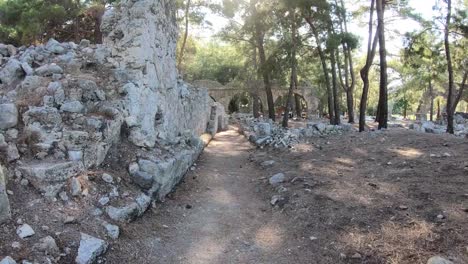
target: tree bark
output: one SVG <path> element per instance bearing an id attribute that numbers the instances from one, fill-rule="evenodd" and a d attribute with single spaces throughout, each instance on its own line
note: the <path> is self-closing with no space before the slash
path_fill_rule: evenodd
<path id="1" fill-rule="evenodd" d="M 375 4 L 375 0 L 372 0 L 371 4 L 369 24 L 368 49 L 367 47 L 367 57 L 365 66 L 361 69 L 360 74 L 363 81 L 363 89 L 361 101 L 360 106 L 359 129 L 360 132 L 364 132 L 366 123 L 365 121 L 367 105 L 368 95 L 370 85 L 369 78 L 369 72 L 374 58 L 376 53 L 376 49 L 378 41 L 378 35 L 376 33 L 372 41 L 373 29 L 373 19 Z"/>
<path id="2" fill-rule="evenodd" d="M 177 67 L 180 73 L 182 71 L 181 67 L 182 65 L 183 57 L 185 52 L 185 48 L 188 36 L 189 24 L 189 16 L 190 10 L 191 0 L 187 0 L 185 12 L 185 30 L 183 40 L 180 51 L 179 58 L 178 62 Z"/>
<path id="3" fill-rule="evenodd" d="M 253 91 L 252 92 L 252 97 L 253 101 L 252 105 L 253 109 L 253 114 L 254 118 L 259 118 L 260 116 L 260 112 L 259 97 L 257 92 L 256 81 L 255 84 L 251 87 Z M 255 72 L 258 72 L 257 55 L 257 48 L 254 44 L 253 47 L 253 57 L 252 59 L 253 65 Z M 254 80 L 257 80 L 257 78 L 254 78 Z"/>
<path id="4" fill-rule="evenodd" d="M 333 124 L 338 126 L 341 122 L 340 106 L 339 102 L 338 93 L 336 67 L 336 59 L 335 50 L 331 50 L 330 53 L 332 77 L 332 87 L 334 103 L 334 120 Z"/>
<path id="5" fill-rule="evenodd" d="M 387 128 L 388 116 L 388 97 L 387 82 L 388 84 L 387 68 L 385 34 L 384 16 L 385 6 L 385 0 L 377 0 L 377 4 L 378 26 L 379 43 L 380 67 L 380 83 L 379 106 L 379 115 L 378 120 L 379 124 L 378 129 Z"/>
<path id="6" fill-rule="evenodd" d="M 342 45 L 345 65 L 344 70 L 344 82 L 339 78 L 346 93 L 348 113 L 348 123 L 354 123 L 354 100 L 355 78 L 354 69 L 352 56 L 350 46 L 349 48 L 348 43 L 343 42 Z M 346 15 L 345 10 L 344 1 L 342 0 L 340 1 L 343 12 L 338 15 L 340 22 L 341 32 L 347 34 L 348 32 Z M 335 1 L 336 5 L 339 4 Z"/>
<path id="7" fill-rule="evenodd" d="M 257 16 L 257 11 L 254 3 L 252 9 L 253 15 L 255 19 L 255 34 L 257 46 L 259 54 L 260 63 L 260 67 L 262 74 L 267 98 L 267 102 L 269 117 L 271 120 L 275 121 L 276 118 L 274 102 L 272 91 L 270 76 L 269 71 L 268 73 L 267 67 L 266 56 L 264 46 L 264 33 L 261 26 L 260 21 Z M 255 3 L 257 2 L 253 1 Z"/>
<path id="8" fill-rule="evenodd" d="M 302 117 L 302 110 L 301 99 L 299 95 L 298 94 L 294 94 L 295 99 L 295 103 L 296 109 L 295 107 L 297 117 L 300 118 Z"/>
<path id="9" fill-rule="evenodd" d="M 430 101 L 430 121 L 433 122 L 434 108 L 434 98 L 433 91 L 432 78 L 432 74 L 431 77 L 429 81 L 429 85 Z"/>
<path id="10" fill-rule="evenodd" d="M 320 44 L 321 44 L 318 33 L 317 29 L 313 23 L 312 19 L 309 17 L 305 18 L 311 28 L 311 30 L 315 38 L 317 44 L 317 48 L 321 62 L 326 84 L 327 95 L 328 107 L 328 112 L 330 120 L 330 124 L 334 124 L 334 107 L 332 91 L 330 83 L 329 72 L 326 60 L 325 52 L 323 50 Z"/>
<path id="11" fill-rule="evenodd" d="M 291 39 L 292 43 L 291 56 L 291 77 L 289 90 L 285 108 L 285 112 L 283 118 L 282 126 L 285 128 L 288 128 L 289 114 L 291 107 L 293 92 L 294 88 L 298 85 L 296 84 L 297 80 L 297 67 L 296 54 L 297 38 L 296 33 L 297 29 L 296 20 L 296 10 L 294 9 L 292 10 L 292 14 Z"/>
<path id="12" fill-rule="evenodd" d="M 452 111 L 453 107 L 453 99 L 454 79 L 453 68 L 451 54 L 449 39 L 449 34 L 451 19 L 451 0 L 447 0 L 447 12 L 445 29 L 444 36 L 444 43 L 447 63 L 447 67 L 449 78 L 449 85 L 448 90 L 447 105 L 446 109 L 447 113 L 447 133 L 454 134 L 454 111 Z"/>

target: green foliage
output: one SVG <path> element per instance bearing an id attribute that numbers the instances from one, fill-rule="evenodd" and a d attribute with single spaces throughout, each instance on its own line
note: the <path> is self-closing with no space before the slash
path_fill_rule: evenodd
<path id="1" fill-rule="evenodd" d="M 208 43 L 195 43 L 195 48 L 192 52 L 192 59 L 187 62 L 185 73 L 187 80 L 200 80 L 205 79 L 218 81 L 223 84 L 229 83 L 239 77 L 242 72 L 244 62 L 242 58 L 242 54 L 235 47 L 228 45 L 221 45 L 214 42 Z"/>

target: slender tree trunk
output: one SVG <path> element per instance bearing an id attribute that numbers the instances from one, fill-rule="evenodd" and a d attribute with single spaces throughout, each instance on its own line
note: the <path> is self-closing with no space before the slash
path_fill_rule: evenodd
<path id="1" fill-rule="evenodd" d="M 253 91 L 252 90 L 253 105 L 252 103 L 253 110 L 253 114 L 254 118 L 259 118 L 260 116 L 260 111 L 259 98 L 256 85 L 252 85 Z M 254 70 L 257 74 L 258 71 L 257 56 L 257 49 L 256 45 L 253 45 L 253 57 L 252 59 Z M 257 80 L 256 75 L 254 79 L 255 80 Z"/>
<path id="2" fill-rule="evenodd" d="M 340 81 L 346 93 L 347 106 L 348 110 L 348 123 L 354 123 L 354 98 L 355 78 L 353 62 L 351 51 L 351 49 L 348 45 L 348 43 L 343 42 L 342 46 L 344 58 L 344 83 L 340 75 Z M 342 0 L 340 2 L 342 10 L 338 15 L 338 20 L 339 18 L 341 32 L 346 34 L 348 33 L 346 12 L 345 9 L 344 1 Z M 335 3 L 338 7 L 338 2 L 335 0 Z"/>
<path id="3" fill-rule="evenodd" d="M 276 117 L 274 103 L 270 78 L 270 75 L 267 69 L 266 64 L 267 64 L 266 60 L 266 56 L 264 46 L 264 32 L 261 25 L 260 21 L 257 17 L 257 11 L 255 6 L 256 0 L 252 0 L 251 3 L 252 12 L 255 19 L 255 34 L 256 42 L 258 50 L 260 63 L 260 68 L 263 78 L 267 99 L 268 113 L 271 120 L 275 121 Z"/>
<path id="4" fill-rule="evenodd" d="M 177 67 L 180 73 L 181 71 L 182 73 L 182 68 L 181 68 L 185 51 L 185 48 L 189 32 L 189 16 L 190 10 L 191 0 L 187 0 L 186 4 L 185 15 L 185 30 L 183 39 L 180 51 Z"/>
<path id="5" fill-rule="evenodd" d="M 379 124 L 378 129 L 387 128 L 388 116 L 388 104 L 387 77 L 387 68 L 385 34 L 384 16 L 385 6 L 385 0 L 377 0 L 377 8 L 378 22 L 379 26 L 377 31 L 379 36 L 380 72 L 380 84 L 379 107 L 379 116 L 378 120 Z"/>
<path id="6" fill-rule="evenodd" d="M 444 43 L 447 63 L 447 67 L 449 78 L 449 85 L 448 90 L 447 105 L 446 109 L 447 113 L 447 133 L 454 134 L 454 111 L 452 111 L 453 107 L 453 101 L 454 79 L 453 68 L 451 54 L 449 39 L 449 34 L 451 19 L 451 0 L 447 0 L 447 12 L 445 29 L 444 36 Z"/>
<path id="7" fill-rule="evenodd" d="M 441 99 L 437 100 L 437 113 L 436 120 L 439 121 L 440 121 L 441 115 L 440 100 Z"/>
<path id="8" fill-rule="evenodd" d="M 334 102 L 334 120 L 333 124 L 335 125 L 339 125 L 341 123 L 340 104 L 338 96 L 338 89 L 336 67 L 336 63 L 335 50 L 332 50 L 330 54 L 331 63 L 332 79 L 332 87 Z"/>
<path id="9" fill-rule="evenodd" d="M 434 101 L 433 90 L 432 79 L 432 75 L 429 81 L 429 85 L 430 101 L 430 121 L 433 122 L 434 108 Z"/>
<path id="10" fill-rule="evenodd" d="M 316 28 L 313 23 L 312 19 L 310 17 L 306 17 L 306 20 L 310 26 L 315 39 L 317 44 L 317 48 L 321 62 L 326 84 L 327 96 L 328 108 L 328 112 L 330 120 L 330 123 L 333 124 L 334 122 L 334 107 L 332 91 L 330 83 L 329 72 L 326 60 L 325 52 L 323 51 L 317 29 Z"/>
<path id="11" fill-rule="evenodd" d="M 365 130 L 365 126 L 366 122 L 365 122 L 367 106 L 368 94 L 370 85 L 369 78 L 369 72 L 372 65 L 373 60 L 375 56 L 378 39 L 378 34 L 375 34 L 374 38 L 372 38 L 373 32 L 373 19 L 375 3 L 375 0 L 372 0 L 371 4 L 369 24 L 368 49 L 367 47 L 367 57 L 365 66 L 361 69 L 360 74 L 363 81 L 363 89 L 361 101 L 360 106 L 359 127 L 359 131 L 362 132 Z"/>
<path id="12" fill-rule="evenodd" d="M 459 90 L 457 95 L 453 102 L 452 112 L 453 114 L 454 115 L 459 102 L 460 101 L 465 89 L 468 76 L 468 72 L 467 70 L 464 74 L 462 83 Z"/>
<path id="13" fill-rule="evenodd" d="M 289 112 L 291 108 L 291 105 L 293 93 L 294 88 L 298 85 L 296 84 L 297 80 L 297 67 L 296 54 L 297 38 L 296 33 L 297 29 L 296 20 L 296 14 L 295 9 L 292 10 L 292 17 L 291 38 L 292 42 L 291 57 L 291 78 L 289 90 L 285 108 L 285 113 L 283 117 L 282 127 L 287 128 L 288 126 L 289 116 Z"/>

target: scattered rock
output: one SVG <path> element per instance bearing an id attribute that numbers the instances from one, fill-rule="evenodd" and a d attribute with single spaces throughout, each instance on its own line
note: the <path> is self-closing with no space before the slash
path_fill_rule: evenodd
<path id="1" fill-rule="evenodd" d="M 114 181 L 113 176 L 109 175 L 111 174 L 103 173 L 102 176 L 102 180 L 107 183 L 112 184 Z"/>
<path id="2" fill-rule="evenodd" d="M 36 249 L 37 250 L 53 256 L 57 256 L 60 252 L 55 240 L 50 236 L 48 236 L 39 240 L 39 243 L 38 243 L 34 245 L 34 249 Z"/>
<path id="3" fill-rule="evenodd" d="M 105 196 L 99 199 L 99 204 L 103 206 L 107 205 L 110 201 L 109 197 Z"/>
<path id="4" fill-rule="evenodd" d="M 409 208 L 407 207 L 409 206 L 402 205 L 398 206 L 398 209 L 401 210 L 406 210 Z"/>
<path id="5" fill-rule="evenodd" d="M 269 183 L 272 185 L 277 185 L 284 182 L 285 180 L 285 175 L 283 173 L 279 173 L 274 175 L 269 178 Z"/>
<path id="6" fill-rule="evenodd" d="M 361 259 L 362 257 L 362 255 L 358 253 L 353 254 L 350 258 L 353 259 Z"/>
<path id="7" fill-rule="evenodd" d="M 78 196 L 80 195 L 82 191 L 82 187 L 80 181 L 76 178 L 75 177 L 71 179 L 71 183 L 70 188 L 71 186 L 71 192 L 72 196 Z"/>
<path id="8" fill-rule="evenodd" d="M 453 262 L 439 256 L 433 256 L 435 257 L 431 257 L 427 262 L 427 264 L 454 264 Z"/>
<path id="9" fill-rule="evenodd" d="M 19 227 L 18 227 L 16 232 L 19 237 L 23 239 L 29 237 L 33 236 L 35 233 L 31 226 L 27 225 L 29 224 L 24 224 Z"/>
<path id="10" fill-rule="evenodd" d="M 96 262 L 97 258 L 106 252 L 107 248 L 107 243 L 103 240 L 99 239 L 83 233 L 81 233 L 81 238 L 77 256 L 75 260 L 77 264 L 90 264 Z"/>
<path id="11" fill-rule="evenodd" d="M 9 104 L 0 104 L 0 130 L 4 130 L 15 127 L 17 125 L 18 121 L 18 111 L 16 106 L 17 105 L 8 103 Z"/>
<path id="12" fill-rule="evenodd" d="M 120 230 L 118 226 L 117 225 L 113 225 L 106 222 L 103 223 L 103 224 L 106 230 L 108 236 L 112 238 L 112 239 L 116 239 L 118 238 L 120 234 Z"/>
<path id="13" fill-rule="evenodd" d="M 59 196 L 61 200 L 65 202 L 70 200 L 69 199 L 69 198 L 66 192 L 64 191 L 63 191 L 59 193 Z"/>
<path id="14" fill-rule="evenodd" d="M 273 166 L 275 163 L 275 161 L 273 160 L 267 160 L 269 161 L 265 161 L 260 164 L 261 166 L 265 168 Z"/>
<path id="15" fill-rule="evenodd" d="M 4 258 L 0 261 L 0 264 L 17 264 L 17 263 L 14 259 L 9 256 L 8 256 Z"/>

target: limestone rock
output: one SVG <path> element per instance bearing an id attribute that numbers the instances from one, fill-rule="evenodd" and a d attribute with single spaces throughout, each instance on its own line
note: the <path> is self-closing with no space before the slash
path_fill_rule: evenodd
<path id="1" fill-rule="evenodd" d="M 285 180 L 285 175 L 283 173 L 279 173 L 274 175 L 269 178 L 269 183 L 272 185 L 277 185 L 284 182 Z"/>
<path id="2" fill-rule="evenodd" d="M 83 111 L 84 107 L 82 103 L 78 101 L 71 101 L 63 103 L 60 109 L 61 111 L 73 113 L 80 113 Z"/>
<path id="3" fill-rule="evenodd" d="M 103 240 L 99 239 L 83 233 L 81 233 L 81 238 L 77 256 L 75 260 L 76 264 L 90 264 L 96 262 L 97 258 L 106 252 L 108 244 Z"/>
<path id="4" fill-rule="evenodd" d="M 42 163 L 38 163 L 26 164 L 20 167 L 19 168 L 25 178 L 27 178 L 33 186 L 43 192 L 46 196 L 51 197 L 55 197 L 60 190 L 69 178 L 73 177 L 84 170 L 83 164 L 78 162 L 64 162 L 48 163 L 44 162 Z"/>
<path id="5" fill-rule="evenodd" d="M 265 161 L 260 164 L 261 166 L 265 168 L 273 166 L 275 163 L 275 161 L 273 160 L 267 160 L 269 161 Z"/>
<path id="6" fill-rule="evenodd" d="M 34 245 L 34 249 L 38 250 L 39 251 L 44 252 L 53 256 L 57 256 L 60 252 L 59 248 L 56 243 L 55 239 L 54 239 L 50 236 L 48 236 L 41 239 L 40 239 L 38 243 Z"/>
<path id="7" fill-rule="evenodd" d="M 70 189 L 71 187 L 71 192 L 72 196 L 77 196 L 81 195 L 82 189 L 82 187 L 80 181 L 76 178 L 72 178 L 71 180 Z"/>
<path id="8" fill-rule="evenodd" d="M 131 175 L 132 177 L 133 182 L 137 184 L 139 186 L 144 189 L 148 189 L 152 187 L 153 181 L 153 176 L 147 173 L 141 171 L 137 171 Z"/>
<path id="9" fill-rule="evenodd" d="M 19 237 L 23 239 L 34 235 L 35 233 L 33 229 L 28 224 L 24 224 L 19 227 L 18 227 L 16 232 Z"/>
<path id="10" fill-rule="evenodd" d="M 0 224 L 9 219 L 11 215 L 9 202 L 8 195 L 6 192 L 6 178 L 3 169 L 3 168 L 0 164 Z"/>
<path id="11" fill-rule="evenodd" d="M 35 70 L 35 73 L 40 76 L 51 76 L 54 74 L 61 74 L 63 73 L 63 69 L 59 66 L 55 64 L 47 64 L 40 67 Z"/>
<path id="12" fill-rule="evenodd" d="M 0 263 L 1 264 L 17 264 L 17 263 L 14 259 L 9 256 L 7 256 L 1 260 Z"/>
<path id="13" fill-rule="evenodd" d="M 117 225 L 113 225 L 106 222 L 104 222 L 103 225 L 105 228 L 108 236 L 112 238 L 112 239 L 116 239 L 118 238 L 120 234 L 120 230 L 118 226 Z"/>
<path id="14" fill-rule="evenodd" d="M 4 130 L 15 127 L 17 125 L 18 121 L 18 112 L 17 108 L 15 104 L 0 104 L 0 130 Z"/>
<path id="15" fill-rule="evenodd" d="M 427 262 L 427 264 L 453 264 L 453 262 L 439 256 L 433 256 L 435 257 L 431 257 Z"/>
<path id="16" fill-rule="evenodd" d="M 107 183 L 112 184 L 114 181 L 113 176 L 109 174 L 105 173 L 103 173 L 102 176 L 102 180 Z"/>
<path id="17" fill-rule="evenodd" d="M 141 194 L 134 200 L 136 201 L 122 207 L 116 207 L 110 206 L 106 208 L 106 212 L 111 219 L 116 221 L 123 222 L 129 222 L 133 221 L 140 216 L 146 211 L 149 206 L 151 202 L 151 198 L 145 194 Z"/>
<path id="18" fill-rule="evenodd" d="M 17 60 L 15 59 L 9 59 L 7 63 L 5 65 L 0 71 L 0 83 L 6 84 L 9 85 L 18 80 L 25 74 L 22 67 L 21 63 Z"/>

